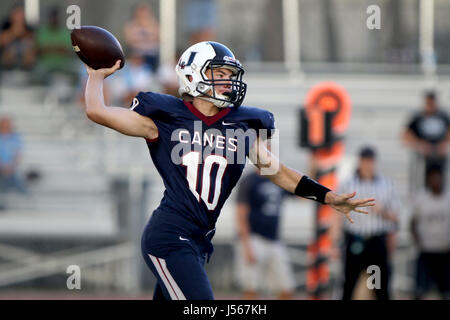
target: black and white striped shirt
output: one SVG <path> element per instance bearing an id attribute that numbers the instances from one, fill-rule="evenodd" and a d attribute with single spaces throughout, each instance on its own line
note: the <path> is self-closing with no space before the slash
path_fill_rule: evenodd
<path id="1" fill-rule="evenodd" d="M 340 185 L 339 189 L 339 193 L 350 193 L 356 190 L 356 198 L 360 199 L 369 198 L 375 198 L 376 204 L 393 213 L 398 215 L 400 211 L 400 200 L 392 182 L 387 178 L 377 174 L 373 180 L 361 180 L 358 174 L 354 174 L 351 178 Z M 398 228 L 395 223 L 384 218 L 374 213 L 371 207 L 361 208 L 370 212 L 367 215 L 355 212 L 351 212 L 351 217 L 354 221 L 353 225 L 346 218 L 343 227 L 344 231 L 356 235 L 367 237 L 379 235 L 394 231 Z"/>

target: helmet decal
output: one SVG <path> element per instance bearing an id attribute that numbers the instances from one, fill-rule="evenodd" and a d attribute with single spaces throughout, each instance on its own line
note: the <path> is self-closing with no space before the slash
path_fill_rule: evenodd
<path id="1" fill-rule="evenodd" d="M 179 64 L 181 69 L 183 69 L 187 66 L 190 66 L 192 63 L 194 59 L 196 54 L 198 53 L 194 51 L 193 50 L 190 54 L 189 58 L 187 62 L 188 63 L 186 63 L 180 59 L 180 63 Z"/>
<path id="2" fill-rule="evenodd" d="M 236 59 L 233 57 L 228 56 L 224 56 L 223 59 L 224 60 L 229 62 L 233 62 L 236 63 Z"/>

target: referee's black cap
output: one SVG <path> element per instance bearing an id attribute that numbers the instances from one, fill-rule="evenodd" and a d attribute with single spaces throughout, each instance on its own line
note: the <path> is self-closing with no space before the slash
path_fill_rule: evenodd
<path id="1" fill-rule="evenodd" d="M 360 150 L 359 154 L 360 158 L 369 158 L 373 159 L 376 158 L 376 152 L 374 148 L 370 146 L 363 146 Z"/>

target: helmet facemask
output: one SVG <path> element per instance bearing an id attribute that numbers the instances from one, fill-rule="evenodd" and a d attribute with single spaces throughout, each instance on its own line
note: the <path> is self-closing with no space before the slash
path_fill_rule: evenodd
<path id="1" fill-rule="evenodd" d="M 203 81 L 199 81 L 196 90 L 203 95 L 198 97 L 211 102 L 215 105 L 220 108 L 228 107 L 232 105 L 235 107 L 239 107 L 243 101 L 246 93 L 247 85 L 242 80 L 244 71 L 239 62 L 229 62 L 225 60 L 217 60 L 211 59 L 206 61 L 200 72 Z M 214 68 L 222 68 L 229 69 L 233 73 L 230 79 L 214 79 Z M 216 88 L 218 86 L 229 86 L 231 90 L 224 94 L 217 93 Z M 211 79 L 206 78 L 206 69 L 211 69 Z"/>

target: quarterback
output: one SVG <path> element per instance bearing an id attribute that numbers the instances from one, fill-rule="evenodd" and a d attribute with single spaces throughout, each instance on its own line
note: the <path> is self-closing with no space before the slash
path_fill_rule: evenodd
<path id="1" fill-rule="evenodd" d="M 189 47 L 181 56 L 176 67 L 181 98 L 152 92 L 140 92 L 134 99 L 130 108 L 105 106 L 103 95 L 103 80 L 120 68 L 120 59 L 113 67 L 96 70 L 86 67 L 89 75 L 85 94 L 87 118 L 99 124 L 111 128 L 126 135 L 145 138 L 151 158 L 165 185 L 165 191 L 159 207 L 154 210 L 142 236 L 142 254 L 148 266 L 158 280 L 154 293 L 154 299 L 214 299 L 213 292 L 204 267 L 205 262 L 209 261 L 213 248 L 211 241 L 214 235 L 216 221 L 225 202 L 242 174 L 247 157 L 262 171 L 273 167 L 277 170 L 266 170 L 268 178 L 275 184 L 293 194 L 329 205 L 346 216 L 351 221 L 350 212 L 368 213 L 362 208 L 374 205 L 374 198 L 357 200 L 354 193 L 339 195 L 306 176 L 283 165 L 265 146 L 275 128 L 273 114 L 265 110 L 241 105 L 246 95 L 247 86 L 243 80 L 244 68 L 227 47 L 217 42 L 205 41 Z"/>

